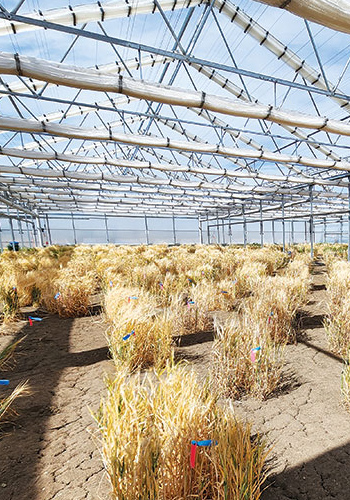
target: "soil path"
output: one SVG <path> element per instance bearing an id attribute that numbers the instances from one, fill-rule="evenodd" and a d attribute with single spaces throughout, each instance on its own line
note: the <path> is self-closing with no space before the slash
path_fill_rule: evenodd
<path id="1" fill-rule="evenodd" d="M 332 498 L 339 500 L 350 500 L 350 416 L 341 405 L 340 387 L 341 383 L 342 360 L 328 351 L 323 322 L 327 300 L 325 288 L 326 271 L 323 263 L 315 263 L 313 271 L 310 299 L 303 312 L 302 330 L 297 345 L 286 346 L 286 366 L 290 376 L 294 378 L 294 386 L 287 391 L 262 403 L 251 399 L 236 403 L 237 413 L 254 423 L 256 429 L 266 434 L 274 446 L 271 454 L 275 457 L 273 473 L 268 480 L 269 486 L 262 496 L 262 500 L 328 500 Z"/>
<path id="2" fill-rule="evenodd" d="M 79 500 L 86 499 L 95 500 L 108 498 L 109 485 L 105 475 L 96 440 L 89 430 L 97 430 L 88 409 L 97 410 L 104 389 L 103 374 L 111 369 L 103 326 L 99 315 L 71 320 L 52 316 L 36 311 L 35 315 L 44 317 L 43 321 L 30 326 L 25 322 L 14 337 L 27 335 L 18 349 L 14 370 L 0 374 L 10 379 L 12 388 L 20 381 L 28 379 L 34 394 L 16 401 L 15 406 L 19 416 L 12 419 L 13 423 L 2 426 L 0 445 L 0 500 Z M 1 337 L 1 345 L 6 344 L 9 338 Z"/>

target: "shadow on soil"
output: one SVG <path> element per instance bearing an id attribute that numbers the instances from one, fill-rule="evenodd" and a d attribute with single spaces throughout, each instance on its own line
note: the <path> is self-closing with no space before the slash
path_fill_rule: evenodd
<path id="1" fill-rule="evenodd" d="M 32 314 L 43 317 L 45 321 L 39 322 L 33 322 L 33 327 L 26 323 L 16 336 L 16 340 L 26 335 L 15 353 L 15 366 L 13 370 L 0 373 L 5 378 L 10 379 L 10 388 L 1 391 L 1 395 L 6 396 L 21 381 L 28 380 L 32 391 L 32 395 L 15 400 L 14 407 L 18 413 L 18 417 L 13 417 L 11 422 L 3 424 L 0 429 L 0 443 L 1 447 L 0 462 L 0 500 L 35 500 L 38 495 L 36 484 L 40 459 L 42 455 L 42 443 L 49 417 L 59 410 L 52 405 L 56 388 L 63 370 L 67 367 L 74 366 L 87 366 L 108 358 L 108 349 L 104 348 L 74 353 L 69 353 L 70 334 L 73 320 L 56 316 L 49 316 L 41 311 L 36 311 L 24 315 Z"/>
<path id="2" fill-rule="evenodd" d="M 190 334 L 173 337 L 174 344 L 178 347 L 186 347 L 204 343 L 209 342 L 214 342 L 214 331 L 210 331 L 206 331 L 198 332 Z"/>
<path id="3" fill-rule="evenodd" d="M 350 496 L 350 476 L 348 472 L 350 467 L 350 442 L 345 445 L 331 450 L 323 454 L 308 462 L 276 475 L 271 475 L 266 482 L 267 488 L 261 496 L 261 500 L 327 500 L 331 499 L 344 500 L 349 500 Z"/>

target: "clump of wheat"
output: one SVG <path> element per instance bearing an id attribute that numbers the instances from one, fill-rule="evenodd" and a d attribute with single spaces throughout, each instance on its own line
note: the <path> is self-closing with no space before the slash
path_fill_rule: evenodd
<path id="1" fill-rule="evenodd" d="M 183 367 L 168 365 L 165 371 L 130 378 L 127 371 L 119 370 L 114 379 L 107 381 L 108 394 L 96 416 L 101 435 L 103 459 L 112 485 L 112 495 L 114 499 L 133 500 L 137 498 L 146 498 L 150 500 L 169 500 L 192 499 L 211 500 L 215 498 L 240 499 L 246 498 L 252 500 L 259 498 L 266 475 L 264 468 L 268 452 L 266 446 L 258 434 L 252 439 L 250 426 L 237 421 L 231 409 L 224 409 L 218 405 L 216 397 L 210 392 L 207 385 L 199 384 L 194 373 Z M 194 468 L 190 468 L 191 440 L 212 440 L 212 446 L 198 449 Z"/>

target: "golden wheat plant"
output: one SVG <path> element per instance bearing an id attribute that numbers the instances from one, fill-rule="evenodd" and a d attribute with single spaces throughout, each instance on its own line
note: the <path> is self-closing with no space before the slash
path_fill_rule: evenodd
<path id="1" fill-rule="evenodd" d="M 290 342 L 295 340 L 296 327 L 295 323 L 297 312 L 306 301 L 309 287 L 309 278 L 307 274 L 306 280 L 301 276 L 296 278 L 285 276 L 268 277 L 261 281 L 254 295 L 246 299 L 242 306 L 245 313 L 255 320 L 256 323 L 266 324 L 268 334 L 274 342 L 281 343 Z"/>
<path id="2" fill-rule="evenodd" d="M 348 411 L 350 411 L 350 347 L 349 347 L 346 355 L 344 358 L 344 362 L 341 379 L 341 391 L 344 404 Z"/>
<path id="3" fill-rule="evenodd" d="M 260 435 L 251 436 L 251 427 L 236 420 L 232 409 L 220 406 L 207 384 L 198 383 L 195 373 L 184 367 L 169 364 L 164 371 L 158 371 L 142 376 L 138 373 L 130 378 L 127 370 L 120 369 L 113 380 L 107 380 L 108 393 L 95 417 L 99 427 L 103 459 L 112 487 L 112 498 L 116 500 L 146 499 L 151 500 L 183 500 L 187 499 L 210 500 L 216 499 L 237 500 L 256 500 L 260 498 L 262 485 L 266 478 L 266 461 L 269 451 Z M 190 466 L 191 443 L 192 441 L 211 440 L 212 446 L 198 447 L 194 463 Z"/>
<path id="4" fill-rule="evenodd" d="M 275 344 L 268 331 L 268 326 L 265 321 L 260 321 L 248 314 L 241 314 L 233 313 L 221 323 L 218 319 L 215 326 L 215 339 L 213 347 L 213 354 L 212 375 L 221 393 L 227 397 L 238 398 L 248 394 L 263 398 L 267 397 L 276 390 L 281 380 L 283 361 L 284 344 Z"/>
<path id="5" fill-rule="evenodd" d="M 82 246 L 74 248 L 70 257 L 69 261 L 62 264 L 58 262 L 58 268 L 52 270 L 51 274 L 47 273 L 45 280 L 45 274 L 41 273 L 41 279 L 38 285 L 41 295 L 41 303 L 51 312 L 56 312 L 63 317 L 75 317 L 84 316 L 88 314 L 90 310 L 92 296 L 98 291 L 100 286 L 95 265 L 93 253 L 91 247 Z"/>
<path id="6" fill-rule="evenodd" d="M 106 293 L 104 300 L 104 309 L 107 321 L 110 325 L 108 332 L 108 339 L 112 356 L 117 364 L 121 361 L 127 364 L 131 371 L 140 368 L 146 368 L 154 365 L 158 367 L 164 366 L 171 354 L 172 348 L 173 317 L 167 310 L 159 309 L 156 297 L 143 289 L 115 286 Z"/>
<path id="7" fill-rule="evenodd" d="M 330 267 L 327 283 L 328 301 L 328 314 L 325 321 L 325 327 L 330 347 L 333 351 L 346 357 L 350 344 L 350 264 L 344 261 L 335 261 Z"/>
<path id="8" fill-rule="evenodd" d="M 4 397 L 0 393 L 0 422 L 4 419 L 5 415 L 8 414 L 11 409 L 11 406 L 16 399 L 21 396 L 27 395 L 30 393 L 29 389 L 28 382 L 20 382 L 10 394 Z M 13 366 L 11 362 L 13 357 L 14 352 L 18 345 L 23 341 L 24 337 L 16 341 L 11 342 L 4 348 L 0 352 L 0 369 L 1 371 L 10 369 Z M 1 392 L 1 386 L 0 389 Z"/>

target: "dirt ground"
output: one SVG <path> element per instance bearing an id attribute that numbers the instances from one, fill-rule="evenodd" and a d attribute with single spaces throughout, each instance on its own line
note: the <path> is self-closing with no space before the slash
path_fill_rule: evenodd
<path id="1" fill-rule="evenodd" d="M 96 410 L 104 392 L 103 375 L 114 370 L 109 359 L 103 324 L 100 314 L 72 320 L 59 318 L 37 311 L 45 320 L 30 327 L 27 321 L 18 323 L 12 332 L 7 330 L 8 335 L 0 337 L 0 345 L 5 345 L 12 338 L 27 335 L 17 352 L 15 370 L 0 374 L 4 378 L 10 378 L 12 388 L 20 381 L 29 380 L 33 394 L 18 401 L 16 407 L 19 415 L 2 427 L 0 445 L 0 500 L 55 500 L 108 499 L 109 487 L 96 441 L 96 428 L 89 409 Z M 328 351 L 322 322 L 326 307 L 325 270 L 323 264 L 317 264 L 314 270 L 310 300 L 303 312 L 304 318 L 298 344 L 288 346 L 286 351 L 285 390 L 264 402 L 247 398 L 234 404 L 239 417 L 253 422 L 255 429 L 266 434 L 269 442 L 273 444 L 271 474 L 261 500 L 303 500 L 350 499 L 350 416 L 341 405 L 340 388 L 342 361 Z M 187 359 L 203 377 L 207 373 L 210 363 L 213 334 L 209 332 L 184 336 L 176 352 L 176 359 Z M 3 394 L 10 389 L 2 388 Z"/>
<path id="2" fill-rule="evenodd" d="M 0 447 L 0 500 L 79 500 L 84 499 L 95 500 L 108 498 L 109 485 L 105 475 L 95 436 L 90 431 L 96 430 L 89 408 L 95 411 L 98 407 L 104 389 L 103 380 L 104 373 L 112 370 L 112 362 L 108 360 L 108 353 L 103 324 L 99 315 L 75 319 L 63 319 L 36 311 L 36 315 L 44 318 L 43 322 L 35 322 L 31 328 L 27 322 L 18 325 L 17 337 L 27 335 L 17 352 L 15 369 L 1 375 L 10 379 L 12 388 L 20 381 L 28 379 L 34 394 L 17 401 L 15 406 L 19 416 L 12 419 L 12 424 L 2 425 Z M 2 345 L 10 338 L 1 337 Z"/>

